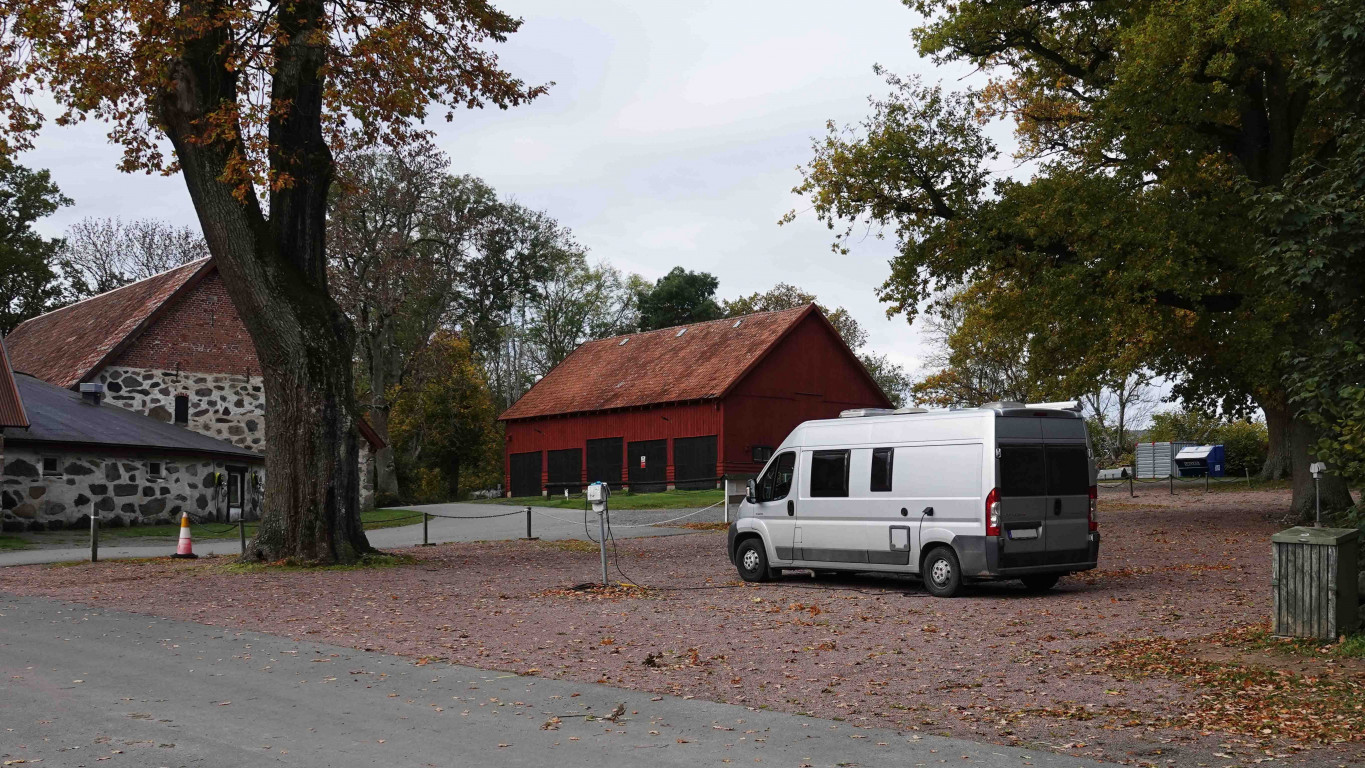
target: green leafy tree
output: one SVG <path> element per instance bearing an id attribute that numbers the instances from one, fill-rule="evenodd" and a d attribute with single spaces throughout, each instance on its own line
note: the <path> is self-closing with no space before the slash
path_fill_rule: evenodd
<path id="1" fill-rule="evenodd" d="M 1239 475 L 1256 471 L 1265 459 L 1269 442 L 1265 422 L 1243 419 L 1224 420 L 1195 409 L 1182 409 L 1153 414 L 1150 426 L 1143 435 L 1145 441 L 1183 441 L 1201 444 L 1224 444 L 1227 475 Z"/>
<path id="2" fill-rule="evenodd" d="M 1328 119 L 1337 105 L 1302 67 L 1314 9 L 1264 0 L 1043 5 L 1027 0 L 910 3 L 928 20 L 915 32 L 923 52 L 940 60 L 966 62 L 994 75 L 982 91 L 954 94 L 889 75 L 890 97 L 874 101 L 871 116 L 854 129 L 829 128 L 797 191 L 809 196 L 819 217 L 848 226 L 834 247 L 847 251 L 853 228 L 867 225 L 894 236 L 899 250 L 880 296 L 912 319 L 923 302 L 954 286 L 979 284 L 1016 323 L 1024 323 L 1029 365 L 1053 388 L 1084 393 L 1089 383 L 1143 368 L 1176 379 L 1176 395 L 1192 405 L 1229 414 L 1247 414 L 1258 404 L 1266 412 L 1273 444 L 1288 444 L 1295 479 L 1294 510 L 1302 516 L 1313 508 L 1308 466 L 1318 428 L 1290 410 L 1284 357 L 1310 332 L 1291 315 L 1295 297 L 1257 271 L 1265 231 L 1249 204 L 1256 191 L 1279 188 L 1296 161 L 1329 150 L 1340 138 Z M 983 127 L 992 116 L 1013 119 L 1023 160 L 1037 163 L 1034 177 L 1024 180 L 991 177 L 998 154 Z M 1353 499 L 1337 478 L 1323 484 L 1326 509 L 1348 508 Z"/>
<path id="3" fill-rule="evenodd" d="M 10 162 L 0 155 L 0 335 L 7 334 L 25 320 L 53 309 L 59 302 L 62 291 L 55 268 L 62 245 L 61 239 L 45 239 L 32 228 L 34 223 L 73 201 L 62 195 L 46 170 L 34 171 Z"/>
<path id="4" fill-rule="evenodd" d="M 1328 122 L 1333 141 L 1317 153 L 1297 157 L 1282 187 L 1262 191 L 1256 196 L 1254 214 L 1267 227 L 1259 273 L 1268 283 L 1285 286 L 1298 299 L 1289 306 L 1296 326 L 1311 329 L 1284 357 L 1291 408 L 1296 408 L 1318 437 L 1314 452 L 1356 489 L 1365 484 L 1365 271 L 1360 266 L 1365 263 L 1365 7 L 1356 2 L 1325 2 L 1311 29 L 1306 63 L 1322 96 L 1333 108 Z M 1355 520 L 1365 524 L 1358 505 Z"/>
<path id="5" fill-rule="evenodd" d="M 398 464 L 406 493 L 416 501 L 431 503 L 458 499 L 471 488 L 489 488 L 501 481 L 501 432 L 497 426 L 493 398 L 467 341 L 449 331 L 441 331 L 418 353 L 412 374 L 404 384 L 394 387 L 390 428 L 396 451 L 403 457 Z"/>
<path id="6" fill-rule="evenodd" d="M 639 311 L 639 329 L 645 331 L 722 318 L 722 310 L 715 298 L 718 281 L 713 275 L 703 272 L 693 272 L 680 267 L 676 267 L 650 287 L 641 289 L 636 300 Z"/>

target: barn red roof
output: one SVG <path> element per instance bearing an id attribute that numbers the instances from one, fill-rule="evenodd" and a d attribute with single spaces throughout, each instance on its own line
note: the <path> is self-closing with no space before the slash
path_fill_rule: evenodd
<path id="1" fill-rule="evenodd" d="M 195 283 L 213 267 L 207 258 L 189 263 L 163 273 L 81 301 L 26 321 L 13 330 L 6 339 L 14 369 L 61 387 L 70 388 L 94 373 L 141 333 L 171 299 Z"/>
<path id="2" fill-rule="evenodd" d="M 500 416 L 500 421 L 723 397 L 797 324 L 812 313 L 824 320 L 813 304 L 798 308 L 749 315 L 591 341 L 582 344 Z"/>
<path id="3" fill-rule="evenodd" d="M 27 428 L 29 424 L 22 400 L 19 395 L 18 390 L 6 352 L 4 340 L 0 340 L 0 428 L 9 427 L 16 427 Z"/>

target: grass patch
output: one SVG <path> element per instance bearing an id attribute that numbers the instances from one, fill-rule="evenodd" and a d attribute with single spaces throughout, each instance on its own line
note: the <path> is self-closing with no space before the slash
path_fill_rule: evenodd
<path id="1" fill-rule="evenodd" d="M 662 510 L 706 507 L 724 501 L 723 489 L 706 489 L 702 490 L 676 490 L 653 493 L 631 493 L 626 491 L 614 492 L 609 499 L 610 508 L 614 510 Z M 583 493 L 569 496 L 528 497 L 481 500 L 475 503 L 487 503 L 514 506 L 530 506 L 582 510 L 586 503 Z"/>
<path id="2" fill-rule="evenodd" d="M 1350 659 L 1365 659 L 1365 633 L 1361 633 L 1345 636 L 1334 642 L 1326 642 L 1310 638 L 1285 638 L 1272 635 L 1268 625 L 1262 624 L 1247 629 L 1240 639 L 1239 647 L 1288 655 L 1313 658 Z"/>
<path id="3" fill-rule="evenodd" d="M 11 551 L 27 549 L 32 545 L 20 537 L 6 535 L 0 535 L 0 551 Z"/>

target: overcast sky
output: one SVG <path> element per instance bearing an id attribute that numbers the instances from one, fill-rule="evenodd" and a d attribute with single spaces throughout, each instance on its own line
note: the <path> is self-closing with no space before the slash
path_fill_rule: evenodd
<path id="1" fill-rule="evenodd" d="M 963 68 L 938 68 L 917 55 L 909 34 L 918 17 L 895 0 L 740 0 L 676 3 L 611 0 L 503 0 L 500 7 L 525 19 L 524 28 L 499 50 L 505 66 L 529 82 L 556 81 L 547 97 L 511 111 L 461 112 L 453 124 L 440 123 L 438 144 L 452 157 L 452 171 L 479 175 L 506 196 L 549 213 L 571 228 L 595 258 L 655 280 L 676 265 L 717 275 L 725 299 L 787 281 L 817 294 L 823 303 L 846 306 L 871 334 L 871 347 L 914 371 L 923 352 L 918 332 L 901 318 L 888 321 L 873 291 L 886 277 L 890 244 L 870 238 L 855 245 L 852 255 L 836 259 L 830 251 L 831 234 L 790 191 L 800 178 L 796 168 L 810 159 L 810 139 L 823 133 L 825 121 L 856 122 L 868 113 L 867 97 L 887 92 L 873 65 L 959 87 Z M 23 164 L 50 169 L 63 192 L 76 202 L 41 224 L 45 234 L 60 235 L 72 222 L 87 216 L 155 217 L 194 226 L 195 218 L 181 178 L 122 174 L 114 170 L 118 155 L 99 124 L 68 128 L 49 127 Z M 793 207 L 802 213 L 794 224 L 778 227 L 778 219 Z"/>

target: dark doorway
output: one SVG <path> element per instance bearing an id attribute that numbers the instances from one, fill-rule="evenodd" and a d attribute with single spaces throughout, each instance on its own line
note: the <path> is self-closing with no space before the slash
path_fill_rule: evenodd
<path id="1" fill-rule="evenodd" d="M 674 439 L 674 465 L 675 487 L 682 489 L 706 489 L 715 487 L 717 476 L 717 435 Z"/>
<path id="2" fill-rule="evenodd" d="M 241 519 L 244 513 L 245 485 L 246 468 L 238 466 L 227 466 L 227 521 L 234 522 Z"/>
<path id="3" fill-rule="evenodd" d="M 630 490 L 634 493 L 658 492 L 666 489 L 667 440 L 656 440 L 632 442 L 628 444 L 627 455 Z"/>
<path id="4" fill-rule="evenodd" d="M 582 488 L 582 449 L 566 449 L 564 450 L 547 451 L 548 489 L 551 494 L 562 494 L 566 489 L 570 493 L 579 493 Z"/>
<path id="5" fill-rule="evenodd" d="M 589 484 L 595 482 L 607 482 L 613 487 L 620 487 L 622 479 L 622 462 L 623 438 L 618 437 L 586 440 L 586 459 L 587 475 L 586 480 Z"/>
<path id="6" fill-rule="evenodd" d="M 510 455 L 510 492 L 513 497 L 528 497 L 541 495 L 541 485 L 542 469 L 541 452 L 534 452 L 519 453 Z"/>

